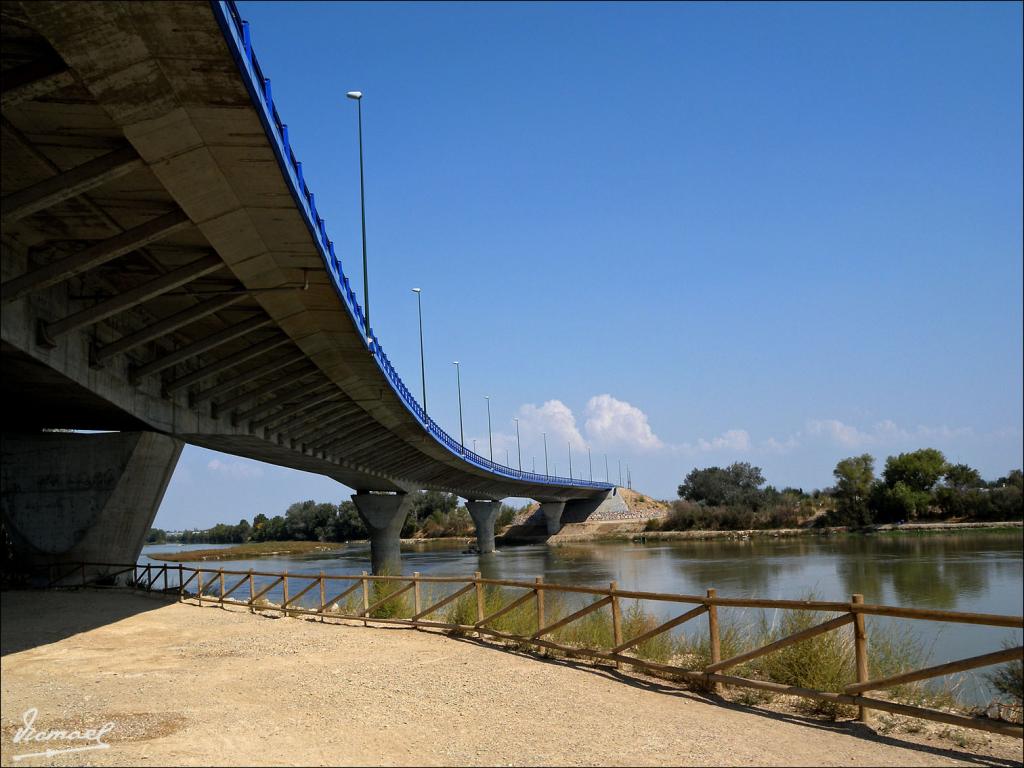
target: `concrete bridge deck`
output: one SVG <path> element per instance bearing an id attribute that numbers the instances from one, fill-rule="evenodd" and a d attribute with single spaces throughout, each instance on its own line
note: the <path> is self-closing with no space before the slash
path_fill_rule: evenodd
<path id="1" fill-rule="evenodd" d="M 564 502 L 601 500 L 613 489 L 609 484 L 520 472 L 468 451 L 424 413 L 389 361 L 363 314 L 293 151 L 287 127 L 274 106 L 272 85 L 252 50 L 247 27 L 230 2 L 91 3 L 3 1 L 2 234 L 2 394 L 7 405 L 5 457 L 18 454 L 16 433 L 58 428 L 157 432 L 179 441 L 332 477 L 359 492 L 369 523 L 384 506 L 390 521 L 401 503 L 367 495 L 434 488 L 486 503 L 514 495 L 550 503 L 554 521 Z M 473 516 L 485 521 L 495 509 L 484 504 Z"/>

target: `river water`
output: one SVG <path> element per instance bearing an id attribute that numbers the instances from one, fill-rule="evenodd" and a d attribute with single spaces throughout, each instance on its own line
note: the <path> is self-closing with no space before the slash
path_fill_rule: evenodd
<path id="1" fill-rule="evenodd" d="M 444 541 L 403 546 L 403 571 L 408 574 L 417 571 L 424 575 L 469 575 L 479 570 L 484 577 L 526 580 L 542 575 L 547 583 L 602 586 L 616 580 L 620 589 L 700 595 L 713 586 L 720 596 L 795 599 L 811 596 L 823 600 L 845 601 L 854 593 L 862 593 L 868 603 L 972 612 L 1021 615 L 1024 598 L 1024 535 L 1019 531 L 975 531 L 951 533 L 913 533 L 842 536 L 639 543 L 599 542 L 552 546 L 542 544 L 511 547 L 489 556 L 464 553 L 464 546 Z M 998 650 L 1004 641 L 1021 639 L 1021 631 L 950 623 L 903 621 L 929 647 L 931 664 Z M 294 573 L 357 574 L 369 568 L 368 544 L 351 544 L 336 552 L 205 563 L 228 570 L 288 571 Z M 979 674 L 970 672 L 961 681 L 962 693 L 967 700 L 987 701 L 988 693 Z M 206 548 L 214 545 L 151 545 L 144 548 L 140 563 L 152 562 L 147 553 Z M 651 602 L 643 607 L 667 618 L 682 612 L 675 605 Z M 868 619 L 880 624 L 894 620 Z"/>

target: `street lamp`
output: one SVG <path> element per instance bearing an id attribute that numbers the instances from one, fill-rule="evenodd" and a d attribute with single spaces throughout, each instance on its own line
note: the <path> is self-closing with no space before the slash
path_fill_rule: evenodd
<path id="1" fill-rule="evenodd" d="M 622 487 L 622 468 L 621 459 L 619 459 L 618 462 L 618 467 L 619 481 L 618 483 L 619 487 Z"/>
<path id="2" fill-rule="evenodd" d="M 493 462 L 493 444 L 491 424 L 491 417 L 490 400 L 489 396 L 485 396 L 485 400 L 487 401 L 488 425 L 489 441 L 489 457 L 491 462 Z"/>
<path id="3" fill-rule="evenodd" d="M 418 306 L 419 328 L 421 359 L 421 376 L 422 388 L 423 406 L 424 414 L 427 415 L 427 401 L 425 383 L 425 361 L 424 354 L 423 331 L 421 292 L 421 288 L 411 288 L 417 297 Z"/>
<path id="4" fill-rule="evenodd" d="M 571 480 L 573 478 L 572 467 L 572 459 L 571 446 L 571 442 L 568 442 L 569 469 L 569 476 Z"/>
<path id="5" fill-rule="evenodd" d="M 610 479 L 608 460 L 607 454 L 604 454 L 604 457 L 606 469 L 606 478 L 605 483 L 609 482 L 609 477 Z"/>
<path id="6" fill-rule="evenodd" d="M 590 481 L 593 482 L 593 475 L 592 462 L 591 449 L 588 444 L 588 455 L 589 475 Z"/>
<path id="7" fill-rule="evenodd" d="M 360 173 L 360 188 L 361 210 L 363 270 L 364 298 L 364 320 L 368 343 L 372 354 L 372 339 L 371 334 L 368 283 L 367 251 L 366 238 L 364 178 L 363 144 L 362 137 L 361 106 L 362 92 L 358 91 L 350 91 L 345 96 L 357 102 L 359 149 Z"/>
<path id="8" fill-rule="evenodd" d="M 457 372 L 457 378 L 458 400 L 459 408 L 460 430 L 460 444 L 464 450 L 464 438 L 463 417 L 461 395 L 461 388 L 460 365 L 459 361 L 453 361 L 453 365 L 455 365 Z"/>
<path id="9" fill-rule="evenodd" d="M 519 419 L 517 418 L 513 418 L 516 424 L 517 442 L 518 466 L 520 471 L 522 471 L 521 452 L 521 443 L 520 438 Z"/>
<path id="10" fill-rule="evenodd" d="M 546 440 L 546 431 L 542 435 L 544 443 L 545 468 L 545 476 L 550 477 L 548 470 L 548 456 Z"/>

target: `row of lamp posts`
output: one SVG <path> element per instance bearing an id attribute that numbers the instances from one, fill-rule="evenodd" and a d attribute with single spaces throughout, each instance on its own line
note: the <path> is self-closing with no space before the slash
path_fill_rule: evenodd
<path id="1" fill-rule="evenodd" d="M 364 300 L 363 306 L 367 345 L 370 352 L 374 351 L 370 322 L 365 204 L 364 168 L 361 109 L 363 93 L 359 91 L 350 91 L 345 95 L 356 102 L 357 109 L 360 180 L 360 197 Z M 411 289 L 416 294 L 419 323 L 422 399 L 424 415 L 427 415 L 427 400 L 425 376 L 425 361 L 423 336 L 422 291 L 419 287 Z M 459 361 L 452 361 L 456 368 L 459 411 L 460 435 L 460 444 L 465 448 L 464 428 L 461 389 L 461 371 Z M 488 419 L 489 459 L 493 462 L 493 443 L 490 401 L 490 396 L 486 396 Z M 518 417 L 514 419 L 516 426 L 518 469 L 522 472 L 522 460 L 519 421 Z M 542 434 L 544 445 L 544 463 L 545 475 L 549 477 L 546 432 Z M 590 449 L 588 445 L 588 463 L 590 470 L 590 479 L 593 480 L 593 469 Z M 572 478 L 572 455 L 570 442 L 569 447 L 569 471 Z M 605 453 L 606 482 L 609 481 L 608 461 Z M 622 467 L 619 459 L 619 485 L 622 486 Z M 535 456 L 533 469 L 536 473 Z M 506 463 L 510 460 L 507 452 Z M 627 478 L 630 470 L 627 465 Z M 628 481 L 631 487 L 631 476 Z M 474 439 L 474 453 L 476 447 Z"/>

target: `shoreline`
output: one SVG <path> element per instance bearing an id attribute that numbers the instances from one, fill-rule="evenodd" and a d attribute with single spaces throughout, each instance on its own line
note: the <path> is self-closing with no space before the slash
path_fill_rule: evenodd
<path id="1" fill-rule="evenodd" d="M 646 520 L 616 521 L 568 524 L 552 537 L 529 537 L 521 536 L 505 539 L 499 538 L 499 543 L 512 544 L 537 543 L 541 540 L 553 545 L 587 542 L 632 542 L 639 543 L 684 540 L 744 540 L 754 538 L 790 538 L 806 536 L 824 537 L 842 535 L 857 536 L 979 531 L 1007 531 L 1024 529 L 1024 521 L 1008 521 L 952 523 L 946 522 L 927 523 L 887 524 L 865 529 L 852 529 L 846 526 L 816 528 L 662 531 L 645 531 Z"/>
<path id="2" fill-rule="evenodd" d="M 645 531 L 646 520 L 568 523 L 556 535 L 518 536 L 507 537 L 500 534 L 496 537 L 496 544 L 510 546 L 545 543 L 554 546 L 590 542 L 646 543 L 651 542 L 701 540 L 748 540 L 754 538 L 791 538 L 809 536 L 825 537 L 844 535 L 849 536 L 892 535 L 1023 530 L 1023 521 L 998 521 L 990 522 L 885 524 L 866 529 L 843 527 L 725 530 Z M 279 545 L 272 550 L 240 552 L 234 547 L 216 550 L 192 550 L 188 552 L 157 552 L 147 555 L 151 559 L 163 562 L 203 562 L 337 551 L 352 545 L 366 545 L 368 540 L 361 539 L 344 542 L 274 542 Z M 473 535 L 423 538 L 403 538 L 400 543 L 405 546 L 432 543 L 471 545 L 476 542 Z"/>

